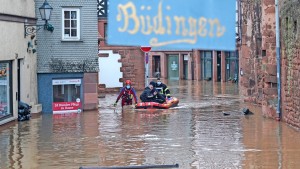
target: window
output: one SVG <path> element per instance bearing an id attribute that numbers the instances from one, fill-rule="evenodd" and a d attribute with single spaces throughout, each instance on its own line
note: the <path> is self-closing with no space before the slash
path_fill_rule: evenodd
<path id="1" fill-rule="evenodd" d="M 11 105 L 12 101 L 11 92 L 11 62 L 0 62 L 0 120 L 1 120 L 9 116 L 12 116 Z"/>
<path id="2" fill-rule="evenodd" d="M 54 114 L 64 113 L 68 113 L 81 111 L 81 84 L 81 79 L 54 79 L 52 80 L 53 90 L 53 98 L 52 109 Z"/>
<path id="3" fill-rule="evenodd" d="M 63 15 L 62 16 L 62 39 L 65 40 L 80 40 L 80 10 L 76 8 L 64 8 L 62 11 Z"/>
<path id="4" fill-rule="evenodd" d="M 104 23 L 104 38 L 107 39 L 107 23 Z"/>

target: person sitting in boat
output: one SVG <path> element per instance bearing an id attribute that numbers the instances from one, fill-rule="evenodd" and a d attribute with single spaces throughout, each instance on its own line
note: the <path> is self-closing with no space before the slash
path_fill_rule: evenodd
<path id="1" fill-rule="evenodd" d="M 141 95 L 140 98 L 142 101 L 143 102 L 153 102 L 164 103 L 165 101 L 165 99 L 155 88 L 156 83 L 153 81 L 150 82 L 150 83 L 145 89 Z"/>
<path id="2" fill-rule="evenodd" d="M 122 88 L 119 94 L 115 103 L 114 102 L 114 106 L 116 106 L 120 98 L 122 98 L 122 103 L 121 101 L 122 107 L 126 105 L 132 105 L 132 99 L 134 99 L 136 105 L 137 101 L 137 98 L 135 89 L 131 86 L 131 82 L 130 80 L 126 80 L 125 83 L 125 87 Z"/>
<path id="3" fill-rule="evenodd" d="M 166 98 L 170 99 L 171 96 L 170 91 L 167 86 L 168 85 L 166 85 L 163 83 L 162 83 L 160 78 L 157 78 L 156 86 L 155 87 L 164 98 L 168 97 Z"/>

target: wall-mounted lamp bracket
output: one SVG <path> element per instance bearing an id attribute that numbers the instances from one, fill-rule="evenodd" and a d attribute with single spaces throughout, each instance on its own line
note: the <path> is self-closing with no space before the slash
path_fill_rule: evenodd
<path id="1" fill-rule="evenodd" d="M 51 24 L 47 23 L 46 24 L 40 25 L 34 25 L 24 24 L 24 37 L 26 38 L 27 35 L 33 35 L 42 28 L 44 28 L 44 30 L 49 30 L 47 31 L 53 32 L 54 28 Z"/>

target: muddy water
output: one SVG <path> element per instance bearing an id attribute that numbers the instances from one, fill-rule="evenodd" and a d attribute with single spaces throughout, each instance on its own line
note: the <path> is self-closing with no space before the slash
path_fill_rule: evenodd
<path id="1" fill-rule="evenodd" d="M 255 110 L 253 115 L 243 116 L 240 111 L 245 105 L 240 101 L 236 84 L 225 84 L 207 82 L 177 81 L 167 82 L 172 93 L 180 99 L 179 106 L 168 110 L 135 110 L 129 107 L 122 110 L 119 105 L 115 110 L 111 105 L 116 100 L 116 94 L 107 94 L 105 98 L 99 99 L 99 110 L 70 115 L 56 116 L 45 114 L 37 116 L 26 122 L 14 123 L 0 127 L 0 168 L 26 169 L 71 168 L 78 168 L 82 166 L 117 166 L 159 164 L 173 164 L 178 163 L 181 169 L 214 168 L 265 168 L 269 169 L 280 168 L 300 168 L 300 132 L 286 125 L 262 117 L 257 106 L 252 106 Z"/>

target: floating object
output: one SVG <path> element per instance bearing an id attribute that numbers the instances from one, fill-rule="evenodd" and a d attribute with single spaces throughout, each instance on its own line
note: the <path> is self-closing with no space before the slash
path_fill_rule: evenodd
<path id="1" fill-rule="evenodd" d="M 174 107 L 178 105 L 179 101 L 176 97 L 172 97 L 171 99 L 167 99 L 165 103 L 149 102 L 141 102 L 136 104 L 135 108 L 138 109 L 167 109 L 171 107 Z"/>
<path id="2" fill-rule="evenodd" d="M 223 111 L 223 115 L 226 116 L 230 115 L 230 113 L 224 112 Z"/>
<path id="3" fill-rule="evenodd" d="M 179 165 L 177 164 L 173 165 L 151 165 L 135 166 L 120 166 L 104 167 L 81 167 L 78 169 L 142 169 L 157 168 L 179 168 Z"/>
<path id="4" fill-rule="evenodd" d="M 247 108 L 243 108 L 242 112 L 243 112 L 244 115 L 254 114 Z"/>

